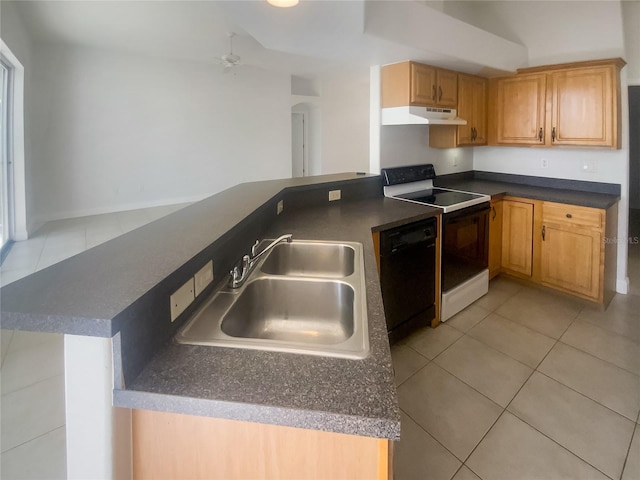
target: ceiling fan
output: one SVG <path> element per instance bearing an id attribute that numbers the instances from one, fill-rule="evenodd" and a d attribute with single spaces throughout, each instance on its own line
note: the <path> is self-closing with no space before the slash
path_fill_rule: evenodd
<path id="1" fill-rule="evenodd" d="M 219 64 L 223 65 L 224 69 L 224 73 L 235 72 L 235 67 L 242 65 L 241 58 L 237 55 L 233 53 L 233 38 L 237 34 L 233 32 L 229 32 L 228 34 L 230 46 L 229 53 L 221 56 L 222 57 L 215 57 L 214 60 Z"/>

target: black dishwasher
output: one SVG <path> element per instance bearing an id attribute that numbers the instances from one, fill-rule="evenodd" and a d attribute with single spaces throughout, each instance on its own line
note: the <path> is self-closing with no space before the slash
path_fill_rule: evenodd
<path id="1" fill-rule="evenodd" d="M 394 343 L 421 326 L 427 326 L 435 316 L 435 259 L 437 232 L 436 218 L 432 218 L 384 231 L 380 233 L 380 281 L 390 343 Z"/>

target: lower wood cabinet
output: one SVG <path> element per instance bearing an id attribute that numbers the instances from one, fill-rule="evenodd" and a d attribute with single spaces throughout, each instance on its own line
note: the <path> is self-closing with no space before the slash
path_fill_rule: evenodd
<path id="1" fill-rule="evenodd" d="M 491 277 L 502 272 L 601 304 L 607 304 L 615 293 L 617 254 L 617 203 L 607 210 L 514 197 L 505 197 L 503 201 L 491 201 L 492 207 L 490 230 L 489 270 Z M 497 265 L 496 256 L 501 251 L 501 262 Z M 499 222 L 500 209 L 502 214 L 501 226 Z"/>
<path id="2" fill-rule="evenodd" d="M 540 257 L 540 283 L 600 303 L 607 303 L 615 288 L 615 281 L 616 245 L 615 238 L 617 227 L 617 209 L 614 205 L 609 212 L 599 209 L 547 202 L 542 204 L 542 221 Z"/>
<path id="3" fill-rule="evenodd" d="M 503 209 L 502 226 L 502 253 L 501 266 L 503 270 L 508 273 L 515 273 L 521 276 L 531 277 L 532 273 L 533 257 L 533 222 L 534 204 L 524 201 L 504 200 L 502 208 Z"/>
<path id="4" fill-rule="evenodd" d="M 222 419 L 143 410 L 132 410 L 133 461 L 133 479 L 189 479 L 193 480 L 236 479 L 361 479 L 382 480 L 391 478 L 392 441 L 385 439 L 350 435 L 288 427 Z"/>

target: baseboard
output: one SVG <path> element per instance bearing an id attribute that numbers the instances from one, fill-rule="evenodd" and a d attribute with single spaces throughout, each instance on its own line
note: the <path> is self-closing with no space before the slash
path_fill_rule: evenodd
<path id="1" fill-rule="evenodd" d="M 617 279 L 616 284 L 616 292 L 622 294 L 627 294 L 629 290 L 629 277 L 627 277 L 623 279 Z"/>

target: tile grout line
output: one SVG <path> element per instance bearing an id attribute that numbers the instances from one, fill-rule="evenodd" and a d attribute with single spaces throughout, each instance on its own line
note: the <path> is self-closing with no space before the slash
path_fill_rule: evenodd
<path id="1" fill-rule="evenodd" d="M 66 421 L 62 425 L 55 427 L 52 429 L 48 431 L 38 435 L 18 445 L 16 445 L 4 451 L 0 452 L 0 457 L 5 454 L 25 445 L 35 440 L 43 437 L 61 428 L 65 428 L 66 426 Z M 65 430 L 65 437 L 66 435 L 66 428 Z M 65 444 L 65 448 L 66 450 L 66 446 Z"/>
<path id="2" fill-rule="evenodd" d="M 624 462 L 623 463 L 621 474 L 621 480 L 623 476 L 624 476 L 626 467 L 629 460 L 629 457 L 631 453 L 631 446 L 633 442 L 635 436 L 640 430 L 638 423 L 640 419 L 640 411 L 636 419 L 636 422 L 634 430 L 632 433 L 631 440 L 628 447 Z"/>

